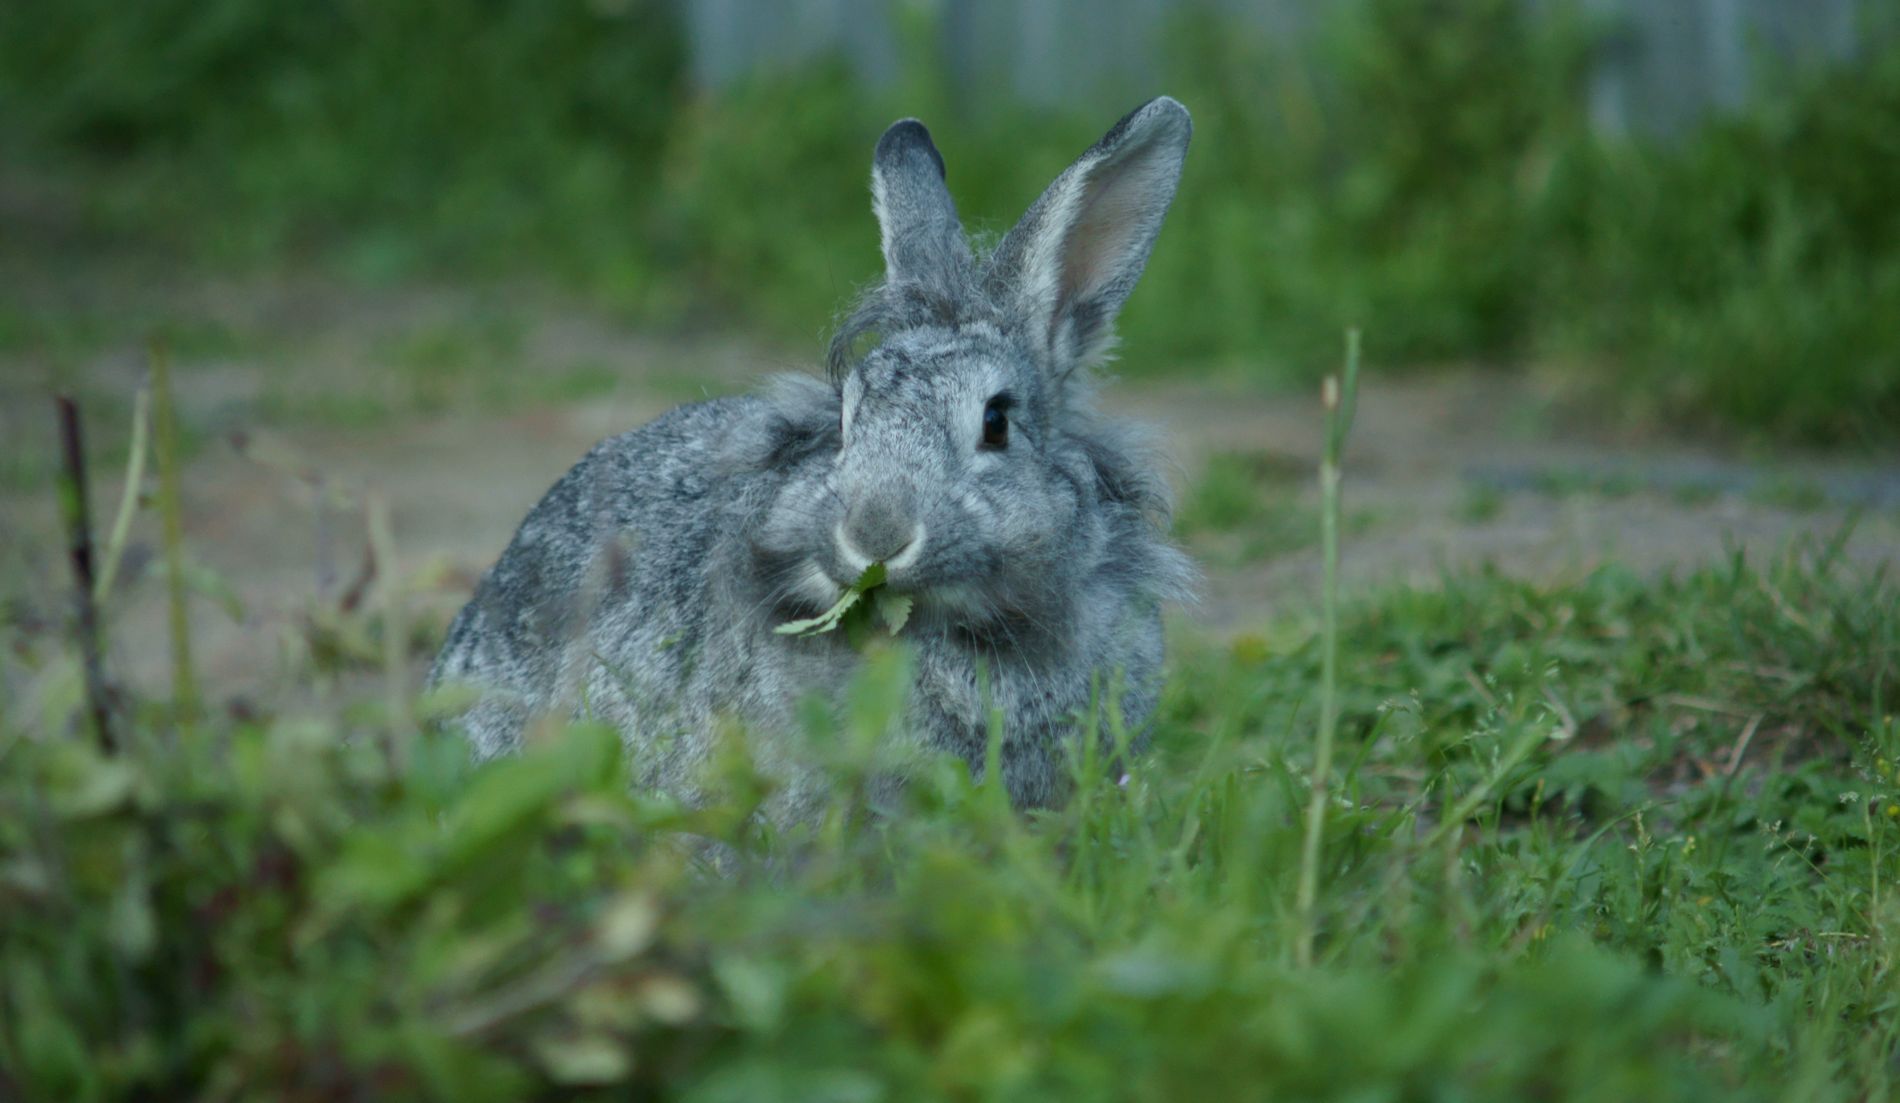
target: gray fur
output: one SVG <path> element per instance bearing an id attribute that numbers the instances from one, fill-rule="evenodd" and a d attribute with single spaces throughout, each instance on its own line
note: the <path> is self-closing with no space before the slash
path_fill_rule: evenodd
<path id="1" fill-rule="evenodd" d="M 431 682 L 473 684 L 480 695 L 459 721 L 481 758 L 516 750 L 538 719 L 593 714 L 622 731 L 642 782 L 694 803 L 724 719 L 742 723 L 755 760 L 779 782 L 765 812 L 780 823 L 806 818 L 826 797 L 826 779 L 800 747 L 794 706 L 805 695 L 835 696 L 859 661 L 840 633 L 802 639 L 774 634 L 774 626 L 828 608 L 869 559 L 886 560 L 890 587 L 917 600 L 903 637 L 914 651 L 905 736 L 882 764 L 896 778 L 921 754 L 948 751 L 982 772 L 988 701 L 1003 714 L 1002 775 L 1017 807 L 1045 806 L 1062 798 L 1066 756 L 1093 701 L 1111 689 L 1138 750 L 1161 683 L 1161 603 L 1187 594 L 1192 568 L 1166 538 L 1169 505 L 1159 465 L 1132 428 L 1092 412 L 1084 369 L 1107 350 L 1111 320 L 1135 283 L 1175 190 L 1191 127 L 1182 106 L 1163 97 L 1135 110 L 1062 174 L 988 258 L 975 255 L 962 234 L 929 133 L 912 119 L 895 124 L 876 147 L 872 183 L 888 271 L 838 330 L 826 380 L 786 376 L 758 395 L 689 405 L 597 446 L 538 503 L 450 630 Z M 1001 392 L 1010 395 L 1008 448 L 981 448 L 984 405 Z"/>

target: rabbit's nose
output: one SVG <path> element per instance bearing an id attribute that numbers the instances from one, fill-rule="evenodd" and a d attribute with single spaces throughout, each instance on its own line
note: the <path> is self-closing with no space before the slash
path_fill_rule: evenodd
<path id="1" fill-rule="evenodd" d="M 922 543 L 923 529 L 899 503 L 882 497 L 856 502 L 849 508 L 837 534 L 840 553 L 850 568 L 859 571 L 872 563 L 884 563 L 888 566 L 903 567 L 913 560 Z"/>

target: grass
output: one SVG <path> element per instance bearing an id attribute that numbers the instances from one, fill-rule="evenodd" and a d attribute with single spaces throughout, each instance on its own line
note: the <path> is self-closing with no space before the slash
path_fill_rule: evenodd
<path id="1" fill-rule="evenodd" d="M 1900 622 L 1890 585 L 1854 577 L 1821 548 L 1755 570 L 1741 563 L 1654 583 L 1612 569 L 1545 587 L 1484 574 L 1346 599 L 1340 612 L 1340 775 L 1322 809 L 1312 965 L 1299 965 L 1295 891 L 1322 649 L 1307 623 L 1277 625 L 1278 645 L 1188 640 L 1162 710 L 1159 749 L 1123 788 L 1095 775 L 1071 808 L 1022 820 L 950 769 L 919 781 L 904 815 L 866 823 L 847 794 L 894 701 L 891 668 L 868 669 L 846 732 L 814 731 L 845 780 L 833 817 L 808 836 L 766 837 L 745 819 L 767 782 L 733 749 L 712 805 L 693 812 L 629 790 L 615 736 L 583 725 L 515 759 L 470 769 L 459 744 L 422 734 L 400 768 L 381 752 L 391 726 L 374 693 L 341 718 L 216 716 L 185 737 L 143 708 L 129 753 L 112 759 L 10 712 L 0 752 L 0 893 L 5 899 L 0 1070 L 15 1097 L 81 1099 L 204 1088 L 271 1096 L 363 1090 L 424 1097 L 525 1099 L 598 1082 L 689 1098 L 1208 1098 L 1279 1093 L 1316 1098 L 1882 1098 L 1892 1091 L 1896 846 L 1894 681 Z M 758 864 L 724 880 L 693 875 L 681 831 L 722 838 Z"/>
<path id="2" fill-rule="evenodd" d="M 1750 498 L 1758 502 L 1796 512 L 1808 513 L 1824 507 L 1830 499 L 1825 487 L 1796 475 L 1785 475 L 1762 482 L 1751 488 Z"/>
<path id="3" fill-rule="evenodd" d="M 1458 518 L 1466 523 L 1475 525 L 1487 523 L 1497 518 L 1503 511 L 1506 501 L 1505 495 L 1501 489 L 1488 483 L 1470 482 L 1465 486 L 1457 511 Z"/>
<path id="4" fill-rule="evenodd" d="M 710 767 L 708 803 L 695 809 L 631 789 L 617 734 L 584 724 L 548 732 L 519 757 L 473 767 L 462 744 L 414 724 L 454 704 L 406 693 L 411 664 L 435 646 L 393 574 L 331 625 L 371 684 L 349 681 L 293 710 L 191 683 L 192 724 L 162 698 L 120 702 L 121 754 L 100 753 L 77 726 L 76 662 L 51 625 L 7 624 L 6 683 L 28 688 L 0 714 L 0 1081 L 10 1099 L 387 1096 L 511 1100 L 596 1091 L 698 1100 L 1051 1098 L 1866 1099 L 1893 1095 L 1900 1029 L 1894 982 L 1900 867 L 1900 592 L 1842 560 L 1840 539 L 1657 579 L 1613 567 L 1546 584 L 1477 571 L 1288 610 L 1232 641 L 1180 634 L 1151 753 L 1120 786 L 1093 757 L 1075 761 L 1079 796 L 1064 809 L 1020 817 L 949 762 L 918 776 L 893 815 L 867 816 L 868 770 L 907 684 L 901 650 L 869 655 L 837 725 L 814 711 L 808 739 L 840 781 L 819 823 L 776 834 L 750 817 L 771 785 L 735 737 Z M 697 863 L 707 837 L 737 856 L 727 876 L 708 876 Z M 1313 732 L 1334 731 L 1332 769 Z"/>
<path id="5" fill-rule="evenodd" d="M 1204 560 L 1234 565 L 1253 563 L 1313 547 L 1320 542 L 1320 508 L 1300 488 L 1307 480 L 1297 471 L 1295 461 L 1283 455 L 1254 450 L 1220 452 L 1213 455 L 1187 490 L 1175 516 L 1175 530 Z M 1356 508 L 1342 518 L 1346 532 L 1357 535 L 1373 529 L 1379 519 L 1375 512 Z"/>
<path id="6" fill-rule="evenodd" d="M 1601 471 L 1572 468 L 1552 467 L 1535 472 L 1530 479 L 1531 488 L 1540 493 L 1559 498 L 1590 495 L 1611 498 L 1624 498 L 1645 489 L 1641 478 L 1637 473 L 1625 471 Z"/>

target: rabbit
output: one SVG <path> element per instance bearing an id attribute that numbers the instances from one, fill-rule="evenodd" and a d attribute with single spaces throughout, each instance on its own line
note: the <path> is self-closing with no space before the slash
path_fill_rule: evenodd
<path id="1" fill-rule="evenodd" d="M 938 149 L 916 119 L 896 121 L 876 143 L 870 182 L 885 271 L 837 328 L 824 376 L 781 376 L 754 394 L 689 404 L 596 446 L 536 504 L 450 628 L 429 681 L 472 686 L 472 703 L 454 719 L 481 759 L 515 750 L 538 719 L 590 716 L 621 732 L 639 782 L 692 805 L 705 799 L 704 770 L 725 730 L 744 730 L 754 762 L 774 783 L 760 814 L 782 824 L 813 816 L 829 797 L 825 774 L 801 744 L 798 703 L 812 693 L 835 702 L 861 658 L 840 633 L 792 637 L 774 629 L 831 607 L 871 564 L 884 564 L 886 592 L 911 596 L 914 611 L 897 640 L 911 649 L 906 707 L 884 766 L 896 785 L 927 756 L 949 753 L 982 781 L 992 708 L 1001 714 L 1000 774 L 1017 809 L 1058 805 L 1070 784 L 1069 756 L 1083 738 L 1140 752 L 1163 678 L 1162 605 L 1192 597 L 1194 568 L 1169 539 L 1170 504 L 1164 472 L 1143 431 L 1094 412 L 1089 381 L 1113 343 L 1112 322 L 1140 276 L 1176 190 L 1192 131 L 1187 110 L 1163 96 L 1132 110 L 1057 178 L 991 250 L 975 250 L 960 225 Z M 1118 711 L 1125 736 L 1113 745 L 1104 715 Z"/>

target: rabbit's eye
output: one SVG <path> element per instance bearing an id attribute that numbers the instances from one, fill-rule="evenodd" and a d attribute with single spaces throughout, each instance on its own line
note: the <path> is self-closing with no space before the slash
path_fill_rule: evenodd
<path id="1" fill-rule="evenodd" d="M 1008 443 L 1009 428 L 1008 411 L 1011 401 L 1008 395 L 997 395 L 989 400 L 984 410 L 982 422 L 982 446 L 989 449 L 998 450 L 1006 448 Z"/>

